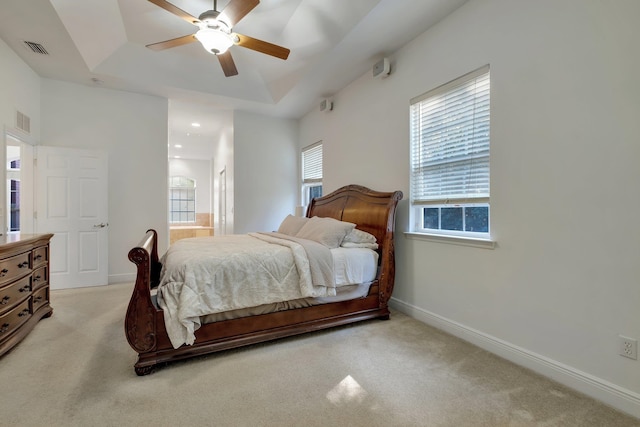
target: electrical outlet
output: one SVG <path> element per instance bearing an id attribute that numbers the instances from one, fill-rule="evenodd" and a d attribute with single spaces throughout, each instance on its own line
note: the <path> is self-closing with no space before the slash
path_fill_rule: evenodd
<path id="1" fill-rule="evenodd" d="M 619 335 L 619 355 L 632 359 L 637 360 L 638 356 L 637 351 L 637 340 L 635 339 Z"/>

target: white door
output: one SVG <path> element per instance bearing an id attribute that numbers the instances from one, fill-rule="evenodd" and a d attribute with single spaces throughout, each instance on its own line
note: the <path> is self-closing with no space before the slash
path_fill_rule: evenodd
<path id="1" fill-rule="evenodd" d="M 100 151 L 58 147 L 36 146 L 36 233 L 53 233 L 50 249 L 50 285 L 52 289 L 57 289 L 104 285 L 108 284 L 108 206 L 107 153 Z"/>

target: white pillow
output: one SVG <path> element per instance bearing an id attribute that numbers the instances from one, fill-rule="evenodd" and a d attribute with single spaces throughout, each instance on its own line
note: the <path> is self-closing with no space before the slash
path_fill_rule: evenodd
<path id="1" fill-rule="evenodd" d="M 378 250 L 378 244 L 376 243 L 356 243 L 343 241 L 341 245 L 341 247 L 348 248 L 366 248 L 374 250 Z"/>
<path id="2" fill-rule="evenodd" d="M 300 217 L 294 216 L 289 214 L 282 222 L 278 230 L 278 233 L 287 234 L 285 235 L 295 236 L 298 232 L 309 219 L 310 218 L 304 217 Z"/>
<path id="3" fill-rule="evenodd" d="M 354 228 L 351 232 L 346 235 L 343 242 L 360 243 L 376 243 L 376 237 L 371 234 L 358 229 Z"/>
<path id="4" fill-rule="evenodd" d="M 331 218 L 316 217 L 314 216 L 307 221 L 297 233 L 296 237 L 315 241 L 324 245 L 330 248 L 338 248 L 346 235 L 355 228 L 355 224 L 341 221 Z"/>

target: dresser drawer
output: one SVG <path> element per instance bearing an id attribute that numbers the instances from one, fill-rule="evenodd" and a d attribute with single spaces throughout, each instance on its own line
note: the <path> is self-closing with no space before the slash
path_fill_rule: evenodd
<path id="1" fill-rule="evenodd" d="M 48 287 L 43 287 L 33 293 L 32 300 L 32 313 L 36 313 L 38 309 L 49 301 L 49 297 L 48 293 L 49 289 Z"/>
<path id="2" fill-rule="evenodd" d="M 20 254 L 0 261 L 0 283 L 7 282 L 31 271 L 30 258 L 31 252 Z"/>
<path id="3" fill-rule="evenodd" d="M 31 277 L 31 281 L 32 289 L 35 290 L 47 284 L 48 282 L 48 266 L 44 266 L 37 269 L 32 273 Z"/>
<path id="4" fill-rule="evenodd" d="M 42 264 L 46 264 L 48 260 L 48 247 L 46 246 L 40 246 L 42 247 L 35 248 L 33 251 L 33 268 L 35 268 L 40 265 Z"/>
<path id="5" fill-rule="evenodd" d="M 1 289 L 0 290 L 0 314 L 6 311 L 17 304 L 22 300 L 28 297 L 31 291 L 31 284 L 30 277 L 28 276 Z"/>
<path id="6" fill-rule="evenodd" d="M 27 321 L 31 315 L 29 308 L 29 300 L 25 300 L 25 301 L 5 314 L 0 316 L 0 339 L 1 339 L 7 336 L 21 325 Z"/>

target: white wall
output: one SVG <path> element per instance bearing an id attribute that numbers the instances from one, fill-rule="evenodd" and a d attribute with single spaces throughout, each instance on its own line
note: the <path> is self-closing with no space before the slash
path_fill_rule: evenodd
<path id="1" fill-rule="evenodd" d="M 392 56 L 392 75 L 376 81 L 368 73 L 334 96 L 335 110 L 328 114 L 312 111 L 300 121 L 300 147 L 323 139 L 325 192 L 353 182 L 381 190 L 402 190 L 406 193 L 398 214 L 396 286 L 393 305 L 429 323 L 442 328 L 640 417 L 640 362 L 618 356 L 617 334 L 640 338 L 640 224 L 636 218 L 640 203 L 636 188 L 640 179 L 640 119 L 640 57 L 638 53 L 640 2 L 633 0 L 610 2 L 575 0 L 554 1 L 473 0 Z M 409 99 L 486 64 L 491 64 L 492 102 L 491 133 L 491 229 L 498 246 L 493 250 L 409 239 L 402 234 L 408 228 Z"/>
<path id="2" fill-rule="evenodd" d="M 233 113 L 230 113 L 227 122 L 228 126 L 222 130 L 216 145 L 216 152 L 214 156 L 212 175 L 214 184 L 213 186 L 214 214 L 214 233 L 218 235 L 233 234 L 234 224 L 233 212 L 234 210 L 234 194 L 233 190 L 234 164 L 233 158 L 234 150 L 234 140 Z M 226 199 L 224 202 L 220 200 L 220 174 L 223 170 L 226 171 Z M 224 215 L 226 224 L 222 224 L 223 217 L 220 208 L 225 211 Z"/>
<path id="3" fill-rule="evenodd" d="M 85 86 L 47 79 L 42 79 L 42 145 L 105 150 L 108 154 L 109 216 L 109 282 L 130 281 L 135 277 L 135 266 L 127 258 L 128 251 L 136 245 L 148 228 L 155 228 L 159 234 L 159 250 L 161 254 L 166 250 L 168 239 L 168 204 L 167 117 L 167 100 L 162 98 L 100 88 Z"/>
<path id="4" fill-rule="evenodd" d="M 0 39 L 0 148 L 0 165 L 4 165 L 6 161 L 5 145 L 7 132 L 31 144 L 36 144 L 40 137 L 40 77 L 34 72 Z M 30 117 L 30 134 L 26 134 L 16 128 L 16 116 L 18 110 Z M 4 234 L 6 209 L 4 205 L 6 189 L 6 185 L 0 185 L 0 234 Z M 23 209 L 29 201 L 23 197 Z M 24 223 L 25 227 L 31 223 Z"/>
<path id="5" fill-rule="evenodd" d="M 299 155 L 297 121 L 272 118 L 245 112 L 236 112 L 234 119 L 234 192 L 235 196 L 234 219 L 234 234 L 256 231 L 271 231 L 276 230 L 286 215 L 294 213 L 297 199 L 298 188 L 297 184 L 300 180 L 297 174 Z"/>
<path id="6" fill-rule="evenodd" d="M 40 77 L 13 52 L 4 41 L 0 39 L 0 123 L 6 128 L 16 128 L 16 112 L 19 111 L 29 116 L 31 120 L 31 127 L 30 138 L 35 142 L 40 140 Z"/>
<path id="7" fill-rule="evenodd" d="M 169 159 L 169 176 L 183 176 L 196 181 L 196 213 L 212 213 L 211 192 L 211 160 L 181 159 Z"/>

